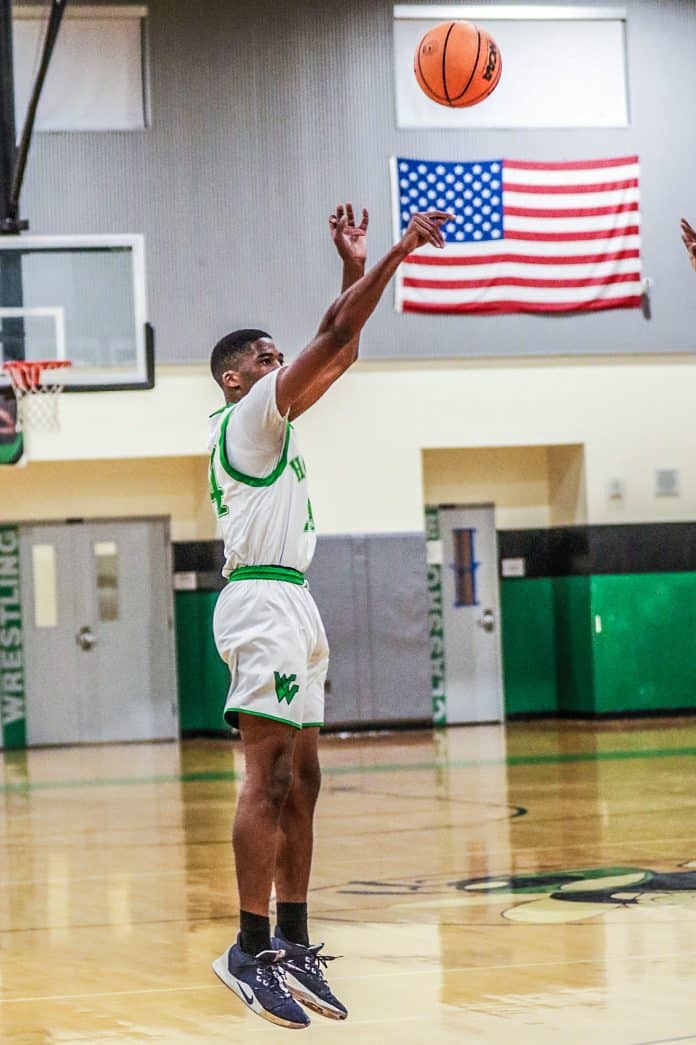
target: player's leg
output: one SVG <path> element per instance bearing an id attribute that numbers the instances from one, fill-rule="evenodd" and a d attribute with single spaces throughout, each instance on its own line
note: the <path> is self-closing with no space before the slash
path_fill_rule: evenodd
<path id="1" fill-rule="evenodd" d="M 290 994 L 283 965 L 284 951 L 272 945 L 268 910 L 272 885 L 280 815 L 291 784 L 293 749 L 298 731 L 290 725 L 241 712 L 239 723 L 244 748 L 246 771 L 244 783 L 239 797 L 233 832 L 233 843 L 240 904 L 240 932 L 236 943 L 213 963 L 213 968 L 222 981 L 257 1014 L 276 1024 L 296 1029 L 309 1025 L 308 1017 Z"/>
<path id="2" fill-rule="evenodd" d="M 293 761 L 292 784 L 281 815 L 275 877 L 278 917 L 273 944 L 286 952 L 285 966 L 288 986 L 296 999 L 308 1007 L 330 1018 L 344 1020 L 347 1016 L 347 1009 L 332 992 L 323 973 L 329 958 L 321 953 L 324 944 L 310 945 L 307 923 L 307 897 L 313 850 L 313 818 L 321 781 L 318 751 L 319 726 L 324 721 L 324 689 L 328 663 L 328 646 L 322 624 L 311 597 L 306 593 L 308 620 L 315 637 L 307 668 L 307 686 L 303 709 L 303 730 L 295 745 Z"/>
<path id="3" fill-rule="evenodd" d="M 239 717 L 239 726 L 244 749 L 245 778 L 238 800 L 233 832 L 233 844 L 241 914 L 241 940 L 244 950 L 253 954 L 270 947 L 270 930 L 268 912 L 279 838 L 279 829 L 286 800 L 292 788 L 293 755 L 297 740 L 301 738 L 301 732 L 287 724 L 242 713 Z M 246 913 L 265 921 L 265 933 L 253 920 L 243 921 Z"/>
<path id="4" fill-rule="evenodd" d="M 233 841 L 240 905 L 240 933 L 236 942 L 212 964 L 217 975 L 251 1010 L 266 1019 L 286 1027 L 301 1028 L 310 1024 L 306 1013 L 289 994 L 283 964 L 284 952 L 271 945 L 269 907 L 281 811 L 291 785 L 294 744 L 302 731 L 296 696 L 304 682 L 304 660 L 294 672 L 287 652 L 298 647 L 295 634 L 285 635 L 282 593 L 276 592 L 274 583 L 251 580 L 224 591 L 217 606 L 214 623 L 217 646 L 230 667 L 232 682 L 225 713 L 227 721 L 239 724 L 245 756 L 245 778 L 238 801 L 233 833 Z"/>
<path id="5" fill-rule="evenodd" d="M 306 920 L 306 905 L 313 850 L 313 827 L 314 813 L 321 783 L 321 774 L 318 752 L 318 727 L 302 729 L 295 743 L 292 766 L 292 783 L 280 816 L 278 840 L 275 868 L 275 886 L 278 905 L 278 924 L 292 933 L 287 938 L 299 943 L 308 943 Z M 296 927 L 291 925 L 294 906 L 304 906 L 304 921 L 298 921 Z"/>

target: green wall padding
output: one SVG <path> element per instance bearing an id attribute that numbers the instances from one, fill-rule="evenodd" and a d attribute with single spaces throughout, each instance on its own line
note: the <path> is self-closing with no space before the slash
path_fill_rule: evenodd
<path id="1" fill-rule="evenodd" d="M 554 578 L 554 602 L 555 612 L 558 709 L 559 713 L 595 713 L 592 636 L 591 577 L 585 576 L 570 576 Z"/>
<path id="2" fill-rule="evenodd" d="M 181 732 L 208 731 L 230 732 L 221 717 L 229 685 L 229 671 L 218 655 L 212 635 L 212 617 L 218 592 L 195 592 L 177 592 L 175 596 L 180 723 Z"/>
<path id="3" fill-rule="evenodd" d="M 549 578 L 502 580 L 500 585 L 502 628 L 502 643 L 506 715 L 525 714 L 555 714 L 557 710 L 557 695 L 553 580 Z"/>
<path id="4" fill-rule="evenodd" d="M 696 657 L 694 653 L 696 630 L 696 572 L 593 576 L 592 581 L 592 613 L 601 619 L 601 632 L 593 635 L 596 713 L 691 708 L 696 707 Z"/>

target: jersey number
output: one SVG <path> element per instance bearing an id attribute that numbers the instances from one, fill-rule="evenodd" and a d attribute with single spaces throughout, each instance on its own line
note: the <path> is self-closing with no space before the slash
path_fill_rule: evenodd
<path id="1" fill-rule="evenodd" d="M 215 458 L 216 448 L 211 452 L 209 477 L 210 479 L 210 498 L 215 507 L 217 518 L 223 517 L 229 514 L 229 507 L 223 503 L 224 491 L 219 485 L 217 481 L 215 469 Z"/>

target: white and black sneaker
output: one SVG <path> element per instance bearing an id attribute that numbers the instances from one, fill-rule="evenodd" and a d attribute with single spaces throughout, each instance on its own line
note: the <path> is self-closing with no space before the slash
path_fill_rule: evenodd
<path id="1" fill-rule="evenodd" d="M 277 927 L 271 944 L 284 952 L 282 964 L 286 974 L 287 985 L 293 997 L 308 1008 L 326 1017 L 337 1020 L 344 1020 L 349 1015 L 346 1007 L 335 997 L 328 984 L 322 968 L 336 958 L 319 953 L 325 944 L 305 946 L 286 940 Z"/>
<path id="2" fill-rule="evenodd" d="M 211 964 L 213 969 L 222 982 L 234 992 L 252 1012 L 273 1023 L 291 1029 L 303 1029 L 310 1025 L 310 1019 L 301 1007 L 292 997 L 287 985 L 284 965 L 285 955 L 283 949 L 263 951 L 255 956 L 249 955 L 242 951 L 239 936 L 237 942 Z"/>

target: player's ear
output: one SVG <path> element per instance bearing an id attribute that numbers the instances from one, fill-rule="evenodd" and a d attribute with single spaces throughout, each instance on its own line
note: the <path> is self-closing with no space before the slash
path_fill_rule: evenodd
<path id="1" fill-rule="evenodd" d="M 236 390 L 240 390 L 240 375 L 238 371 L 234 370 L 224 371 L 222 377 L 222 381 L 224 389 Z"/>

